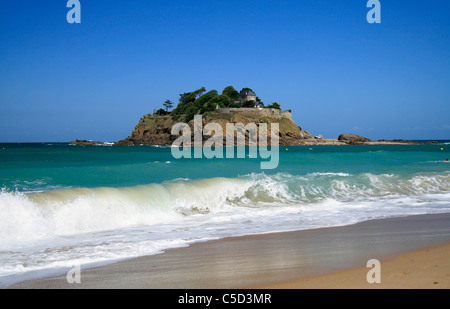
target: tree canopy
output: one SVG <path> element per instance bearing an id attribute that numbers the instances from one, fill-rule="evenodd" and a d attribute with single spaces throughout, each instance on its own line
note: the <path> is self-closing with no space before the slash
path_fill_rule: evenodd
<path id="1" fill-rule="evenodd" d="M 228 86 L 223 90 L 222 95 L 225 95 L 230 99 L 234 101 L 235 101 L 239 100 L 240 96 L 239 92 L 232 86 Z"/>
<path id="2" fill-rule="evenodd" d="M 272 102 L 272 104 L 267 106 L 267 108 L 270 108 L 281 109 L 281 107 L 279 103 L 277 102 Z"/>
<path id="3" fill-rule="evenodd" d="M 166 100 L 163 104 L 163 105 L 166 109 L 167 113 L 169 109 L 173 107 L 174 103 L 172 101 L 168 100 Z"/>
<path id="4" fill-rule="evenodd" d="M 188 122 L 193 119 L 196 114 L 203 114 L 210 111 L 214 111 L 218 107 L 222 108 L 229 107 L 246 107 L 265 106 L 257 96 L 256 102 L 252 101 L 240 102 L 241 97 L 239 92 L 232 86 L 227 86 L 220 95 L 216 90 L 206 91 L 205 86 L 192 92 L 187 92 L 180 94 L 179 102 L 176 108 L 171 111 L 170 114 L 175 121 L 184 115 L 184 121 Z M 281 109 L 280 105 L 276 102 L 266 107 Z M 173 106 L 165 105 L 173 102 L 167 100 L 164 105 L 166 107 L 166 111 Z M 253 91 L 249 88 L 244 88 L 240 91 L 247 90 Z"/>

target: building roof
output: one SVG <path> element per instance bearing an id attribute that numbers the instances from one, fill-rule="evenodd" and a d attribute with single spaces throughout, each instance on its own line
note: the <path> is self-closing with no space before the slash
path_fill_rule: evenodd
<path id="1" fill-rule="evenodd" d="M 249 90 L 242 90 L 240 93 L 241 96 L 256 96 L 256 95 L 253 91 Z"/>

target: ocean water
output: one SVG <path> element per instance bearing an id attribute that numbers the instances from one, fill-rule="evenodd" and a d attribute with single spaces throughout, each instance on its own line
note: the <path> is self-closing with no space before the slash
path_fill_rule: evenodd
<path id="1" fill-rule="evenodd" d="M 129 147 L 95 146 L 73 146 L 65 144 L 0 144 L 0 287 L 27 279 L 65 273 L 75 265 L 90 267 L 145 255 L 159 254 L 170 248 L 181 247 L 197 242 L 233 236 L 308 229 L 352 224 L 370 219 L 450 212 L 450 164 L 443 161 L 450 156 L 450 145 L 447 140 L 438 145 L 315 146 L 298 146 L 280 147 L 279 164 L 275 170 L 262 170 L 259 165 L 262 159 L 249 156 L 241 159 L 173 159 L 170 147 L 139 146 Z"/>

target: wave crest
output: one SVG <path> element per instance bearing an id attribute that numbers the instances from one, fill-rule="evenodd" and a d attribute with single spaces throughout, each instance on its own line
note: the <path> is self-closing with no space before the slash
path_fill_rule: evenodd
<path id="1" fill-rule="evenodd" d="M 153 184 L 124 188 L 79 188 L 47 191 L 27 194 L 2 190 L 0 194 L 0 248 L 12 246 L 17 242 L 141 225 L 148 225 L 174 222 L 193 215 L 208 215 L 227 212 L 240 207 L 270 210 L 275 208 L 313 206 L 328 200 L 337 201 L 336 206 L 348 202 L 375 200 L 404 196 L 409 197 L 450 192 L 450 172 L 440 173 L 418 174 L 410 176 L 365 174 L 353 175 L 342 173 L 313 173 L 305 175 L 294 175 L 283 173 L 273 175 L 253 174 L 235 178 L 215 178 L 199 180 L 187 180 L 181 179 L 161 184 Z"/>

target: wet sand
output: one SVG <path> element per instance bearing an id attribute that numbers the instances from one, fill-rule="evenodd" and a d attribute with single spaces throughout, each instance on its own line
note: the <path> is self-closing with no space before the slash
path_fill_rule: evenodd
<path id="1" fill-rule="evenodd" d="M 42 288 L 59 289 L 84 288 L 88 289 L 103 288 L 151 288 L 184 289 L 275 288 L 449 288 L 450 268 L 450 214 L 437 214 L 373 220 L 347 226 L 290 232 L 229 238 L 194 244 L 188 247 L 168 250 L 162 254 L 133 259 L 101 267 L 89 269 L 81 269 L 81 284 L 69 284 L 64 276 L 25 281 L 8 287 L 17 289 Z M 369 259 L 378 259 L 381 263 L 381 284 L 367 284 L 366 275 L 370 269 L 365 266 Z"/>

